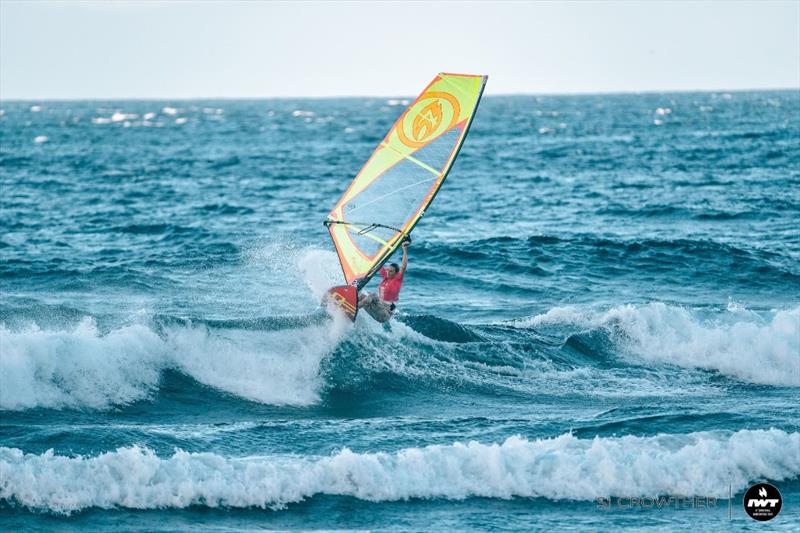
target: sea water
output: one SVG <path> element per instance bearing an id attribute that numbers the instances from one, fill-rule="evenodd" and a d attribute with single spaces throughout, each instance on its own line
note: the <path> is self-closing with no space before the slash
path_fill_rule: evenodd
<path id="1" fill-rule="evenodd" d="M 768 527 L 788 531 L 800 520 L 800 92 L 764 92 L 484 97 L 463 149 L 435 202 L 415 230 L 397 318 L 388 332 L 362 314 L 355 323 L 315 316 L 322 293 L 343 278 L 322 220 L 407 103 L 402 97 L 239 101 L 139 101 L 1 102 L 0 118 L 0 529 L 175 531 L 191 528 L 309 530 L 366 529 L 402 531 L 668 529 L 723 530 L 756 528 L 741 506 L 744 492 L 753 482 L 770 481 L 783 493 L 783 511 Z"/>

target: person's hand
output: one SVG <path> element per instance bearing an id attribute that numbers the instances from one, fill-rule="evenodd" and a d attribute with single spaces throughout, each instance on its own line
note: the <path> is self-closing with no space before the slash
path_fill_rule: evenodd
<path id="1" fill-rule="evenodd" d="M 405 250 L 407 249 L 410 243 L 411 242 L 407 240 L 403 242 L 401 246 Z"/>

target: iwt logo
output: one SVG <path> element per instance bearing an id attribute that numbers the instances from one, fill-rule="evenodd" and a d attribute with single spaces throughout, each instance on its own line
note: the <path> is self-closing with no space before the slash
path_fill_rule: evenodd
<path id="1" fill-rule="evenodd" d="M 773 485 L 766 483 L 759 483 L 752 486 L 746 491 L 743 502 L 746 513 L 752 518 L 759 521 L 767 521 L 776 517 L 780 512 L 782 505 L 782 498 L 778 489 Z"/>

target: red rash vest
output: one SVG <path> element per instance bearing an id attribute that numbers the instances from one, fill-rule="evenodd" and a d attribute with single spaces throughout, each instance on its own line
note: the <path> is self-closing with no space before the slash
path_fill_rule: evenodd
<path id="1" fill-rule="evenodd" d="M 403 279 L 403 273 L 397 273 L 393 278 L 389 279 L 386 272 L 385 268 L 382 267 L 379 272 L 382 278 L 382 280 L 378 288 L 378 294 L 381 300 L 388 302 L 397 302 L 399 298 L 399 294 Z"/>

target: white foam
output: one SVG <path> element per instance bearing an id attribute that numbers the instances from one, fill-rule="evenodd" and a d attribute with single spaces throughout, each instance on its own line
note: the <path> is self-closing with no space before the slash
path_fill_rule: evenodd
<path id="1" fill-rule="evenodd" d="M 34 138 L 34 143 L 39 144 L 47 142 L 49 139 L 49 137 L 45 135 L 39 135 Z"/>
<path id="2" fill-rule="evenodd" d="M 32 105 L 29 110 L 33 113 L 40 112 L 42 109 L 43 108 L 39 105 Z"/>
<path id="3" fill-rule="evenodd" d="M 117 122 L 133 120 L 139 117 L 135 114 L 131 114 L 115 111 L 111 117 L 111 122 Z"/>
<path id="4" fill-rule="evenodd" d="M 200 382 L 251 400 L 274 405 L 309 405 L 319 401 L 318 393 L 323 383 L 319 372 L 321 360 L 337 343 L 341 332 L 327 323 L 299 329 L 248 332 L 234 329 L 228 336 L 212 335 L 204 328 L 175 328 L 168 331 L 169 352 L 180 369 Z"/>
<path id="5" fill-rule="evenodd" d="M 356 453 L 346 449 L 327 457 L 269 456 L 227 457 L 212 453 L 177 452 L 163 459 L 147 448 L 129 447 L 91 457 L 56 456 L 51 450 L 41 455 L 27 454 L 15 448 L 0 448 L 0 498 L 31 508 L 64 514 L 89 508 L 184 508 L 190 505 L 277 508 L 321 494 L 347 496 L 375 502 L 435 498 L 461 500 L 472 497 L 500 498 L 525 497 L 587 501 L 610 496 L 700 496 L 725 498 L 729 484 L 738 492 L 755 480 L 785 480 L 800 476 L 800 434 L 773 429 L 635 437 L 580 439 L 568 433 L 554 438 L 530 440 L 514 435 L 498 445 L 474 442 L 403 449 L 393 453 Z"/>
<path id="6" fill-rule="evenodd" d="M 34 325 L 13 333 L 0 324 L 0 345 L 2 353 L 0 360 L 0 407 L 13 410 L 37 407 L 79 407 L 104 408 L 114 404 L 125 404 L 145 397 L 158 385 L 159 371 L 164 365 L 164 345 L 157 335 L 144 326 L 136 325 L 120 328 L 102 336 L 93 320 L 86 319 L 73 328 L 59 331 L 44 331 Z"/>
<path id="7" fill-rule="evenodd" d="M 181 125 L 182 124 L 186 124 L 184 123 L 188 122 L 188 118 L 184 117 L 180 117 L 175 119 L 175 124 Z"/>
<path id="8" fill-rule="evenodd" d="M 554 324 L 564 324 L 587 328 L 601 328 L 609 331 L 613 339 L 637 357 L 647 360 L 679 365 L 684 367 L 710 369 L 747 382 L 785 386 L 800 386 L 800 307 L 772 312 L 766 321 L 754 313 L 746 312 L 740 304 L 729 304 L 729 311 L 715 320 L 701 319 L 687 309 L 656 302 L 644 305 L 625 305 L 602 311 L 572 307 L 558 307 L 515 324 L 524 327 Z"/>
<path id="9" fill-rule="evenodd" d="M 0 324 L 0 409 L 19 410 L 38 407 L 55 408 L 72 407 L 101 409 L 145 399 L 157 389 L 161 374 L 165 369 L 176 368 L 198 381 L 223 391 L 256 401 L 276 405 L 308 405 L 318 401 L 321 386 L 320 365 L 322 358 L 334 348 L 345 330 L 341 324 L 327 322 L 303 328 L 274 331 L 227 330 L 225 334 L 209 332 L 205 327 L 171 327 L 161 337 L 145 325 L 137 324 L 116 329 L 102 335 L 92 319 L 85 319 L 75 327 L 59 330 L 43 330 L 34 325 L 15 332 Z"/>
<path id="10" fill-rule="evenodd" d="M 167 115 L 173 116 L 177 114 L 179 110 L 175 108 L 167 106 L 162 108 L 162 112 Z"/>

